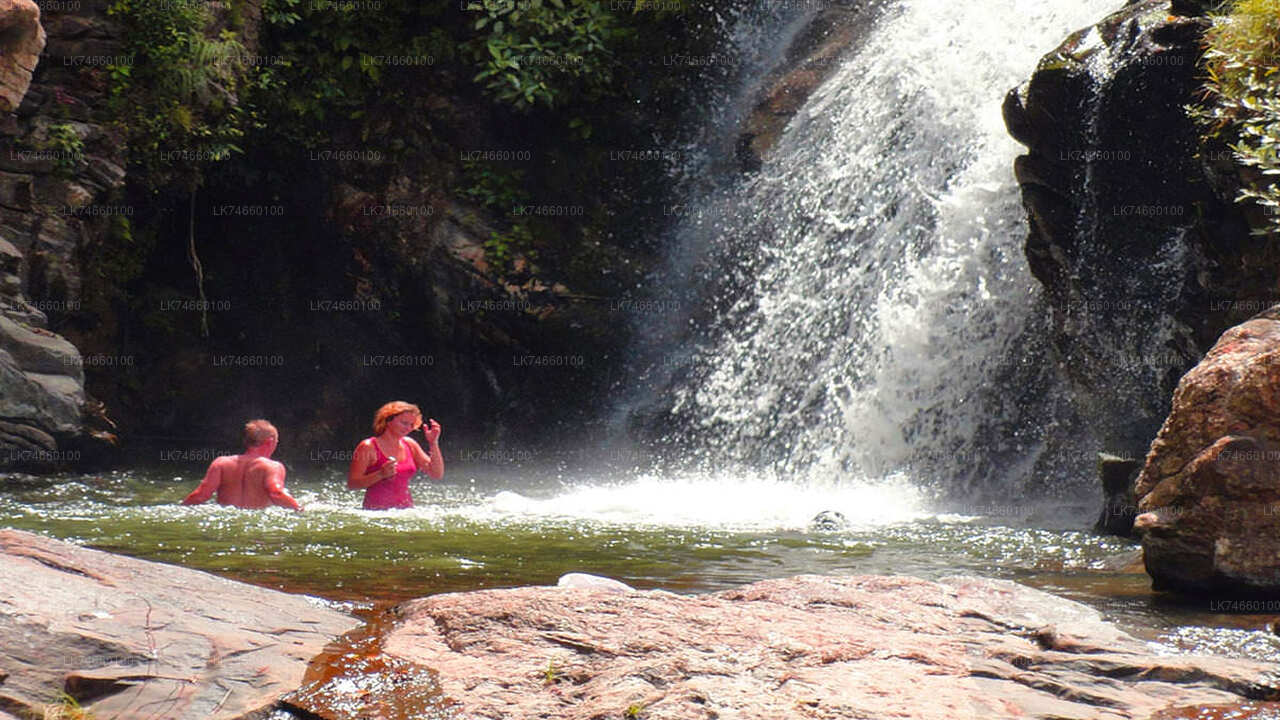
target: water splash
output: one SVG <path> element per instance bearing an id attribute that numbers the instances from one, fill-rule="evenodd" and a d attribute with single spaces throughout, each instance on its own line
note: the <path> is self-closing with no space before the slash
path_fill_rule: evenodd
<path id="1" fill-rule="evenodd" d="M 811 485 L 799 489 L 785 477 L 728 477 L 717 475 L 686 475 L 679 477 L 646 475 L 623 482 L 576 485 L 551 498 L 539 499 L 505 491 L 494 496 L 489 507 L 494 519 L 570 520 L 653 528 L 712 528 L 741 531 L 804 531 L 818 514 L 828 510 L 840 513 L 850 528 L 865 528 L 917 520 L 925 515 L 917 494 L 909 488 L 898 489 L 860 485 L 829 486 Z"/>
<path id="2" fill-rule="evenodd" d="M 727 191 L 709 193 L 694 217 L 676 230 L 673 256 L 694 269 L 689 295 L 713 306 L 705 316 L 689 315 L 704 332 L 672 362 L 675 387 L 656 415 L 675 430 L 659 434 L 663 443 L 695 448 L 704 467 L 769 468 L 800 481 L 881 480 L 906 469 L 918 478 L 952 475 L 969 484 L 989 481 L 999 457 L 1034 457 L 1040 439 L 1028 414 L 1045 413 L 1053 379 L 1040 347 L 1045 309 L 1021 252 L 1026 223 L 1010 168 L 1019 148 L 1007 135 L 999 111 L 1002 96 L 1069 32 L 1099 19 L 1111 6 L 1098 0 L 1061 6 L 1028 0 L 999 0 L 980 9 L 937 0 L 900 3 L 795 116 L 764 170 Z"/>

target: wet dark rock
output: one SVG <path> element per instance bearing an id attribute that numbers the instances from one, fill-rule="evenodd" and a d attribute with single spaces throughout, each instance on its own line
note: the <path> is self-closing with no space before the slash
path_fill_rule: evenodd
<path id="1" fill-rule="evenodd" d="M 1101 532 L 1124 537 L 1131 536 L 1133 523 L 1137 510 L 1133 489 L 1136 478 L 1142 466 L 1142 462 L 1136 459 L 1119 457 L 1114 455 L 1099 453 L 1099 470 L 1104 500 L 1103 508 L 1095 525 L 1095 529 Z"/>
<path id="2" fill-rule="evenodd" d="M 833 532 L 843 530 L 849 528 L 849 521 L 843 514 L 837 511 L 828 510 L 819 512 L 810 522 L 809 529 L 812 532 Z"/>
<path id="3" fill-rule="evenodd" d="M 905 577 L 800 577 L 760 582 L 712 595 L 683 596 L 661 591 L 623 593 L 577 589 L 534 587 L 435 595 L 398 606 L 399 621 L 384 636 L 380 651 L 393 670 L 372 669 L 360 686 L 407 676 L 404 693 L 441 691 L 461 718 L 625 718 L 629 708 L 652 720 L 820 718 L 911 718 L 915 720 L 1018 717 L 1090 720 L 1155 717 L 1161 710 L 1273 698 L 1280 694 L 1267 663 L 1211 657 L 1153 655 L 1147 645 L 1119 631 L 1088 607 L 1005 581 L 961 577 L 935 582 Z M 363 717 L 305 700 L 323 692 L 323 687 L 287 701 L 328 720 Z M 434 668 L 435 678 L 419 681 L 407 668 Z"/>
<path id="4" fill-rule="evenodd" d="M 223 720 L 260 718 L 284 695 L 299 688 L 308 662 L 331 640 L 359 624 L 356 620 L 310 599 L 238 583 L 193 570 L 114 555 L 20 531 L 0 530 L 0 651 L 0 706 L 24 716 L 43 717 L 44 706 L 65 691 L 96 718 L 207 718 Z"/>
<path id="5" fill-rule="evenodd" d="M 84 401 L 82 358 L 79 352 L 67 339 L 43 329 L 45 315 L 30 305 L 23 293 L 24 255 L 11 243 L 0 239 L 0 468 L 53 466 L 38 460 L 57 457 L 58 444 L 54 437 L 71 438 L 81 432 L 81 414 Z"/>
<path id="6" fill-rule="evenodd" d="M 1216 7 L 1218 3 L 1208 0 L 1173 0 L 1171 3 L 1171 8 L 1174 14 L 1192 17 L 1206 15 Z"/>
<path id="7" fill-rule="evenodd" d="M 16 210 L 23 211 L 31 211 L 34 196 L 33 177 L 29 175 L 23 174 L 0 172 L 0 205 Z"/>
<path id="8" fill-rule="evenodd" d="M 1200 131 L 1184 108 L 1202 100 L 1201 37 L 1210 24 L 1202 3 L 1152 0 L 1132 3 L 1092 27 L 1080 30 L 1042 60 L 1029 81 L 1008 94 L 1003 108 L 1008 131 L 1029 149 L 1014 164 L 1031 227 L 1025 248 L 1031 271 L 1046 289 L 1052 312 L 1053 342 L 1083 412 L 1103 444 L 1129 456 L 1143 453 L 1168 410 L 1167 400 L 1182 373 L 1189 369 L 1224 329 L 1269 305 L 1280 277 L 1280 246 L 1250 236 L 1248 218 L 1232 200 L 1231 165 L 1222 149 L 1201 148 Z"/>
<path id="9" fill-rule="evenodd" d="M 9 443 L 28 450 L 40 450 L 51 451 L 57 448 L 56 442 L 52 436 L 34 427 L 0 420 L 0 434 L 3 434 Z"/>

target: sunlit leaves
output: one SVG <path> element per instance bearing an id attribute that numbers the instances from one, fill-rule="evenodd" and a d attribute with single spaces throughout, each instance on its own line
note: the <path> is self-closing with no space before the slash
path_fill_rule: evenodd
<path id="1" fill-rule="evenodd" d="M 108 14 L 123 26 L 129 63 L 109 68 L 113 109 L 128 139 L 130 158 L 140 180 L 154 188 L 177 184 L 192 187 L 200 184 L 204 167 L 239 151 L 245 118 L 237 93 L 247 71 L 239 60 L 245 50 L 230 30 L 214 35 L 210 29 L 213 19 L 207 3 L 197 0 L 168 0 L 164 3 L 117 0 L 108 9 Z"/>
<path id="2" fill-rule="evenodd" d="M 474 46 L 477 60 L 481 67 L 474 77 L 496 98 L 521 110 L 529 110 L 536 106 L 552 108 L 567 104 L 585 94 L 602 91 L 611 83 L 615 60 L 607 41 L 623 33 L 614 15 L 600 3 L 586 0 L 524 0 L 518 3 L 511 0 L 485 0 L 469 3 L 468 10 L 479 15 L 474 24 L 476 31 L 489 31 L 476 39 Z"/>
<path id="3" fill-rule="evenodd" d="M 1280 234 L 1280 155 L 1277 151 L 1280 144 L 1280 0 L 1237 0 L 1229 5 L 1227 13 L 1214 16 L 1214 24 L 1205 34 L 1205 104 L 1191 108 L 1191 112 L 1206 128 L 1207 138 L 1228 145 L 1236 164 L 1245 169 L 1243 186 L 1236 201 L 1252 203 L 1263 210 L 1261 225 L 1253 230 L 1255 234 Z"/>

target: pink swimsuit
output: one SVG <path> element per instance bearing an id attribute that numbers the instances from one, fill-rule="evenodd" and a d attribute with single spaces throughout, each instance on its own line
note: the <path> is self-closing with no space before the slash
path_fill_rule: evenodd
<path id="1" fill-rule="evenodd" d="M 397 458 L 396 473 L 391 477 L 380 480 L 367 488 L 362 508 L 375 510 L 413 507 L 413 501 L 409 491 L 409 479 L 418 471 L 412 454 L 402 438 L 400 442 L 400 453 Z M 368 467 L 365 472 L 369 473 L 384 466 L 388 459 L 374 438 L 370 438 L 377 453 L 376 461 Z"/>

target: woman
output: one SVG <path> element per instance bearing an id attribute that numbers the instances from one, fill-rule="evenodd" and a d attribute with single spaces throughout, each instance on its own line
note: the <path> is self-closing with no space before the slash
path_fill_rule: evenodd
<path id="1" fill-rule="evenodd" d="M 431 478 L 439 480 L 443 477 L 444 465 L 438 442 L 442 427 L 432 418 L 422 430 L 428 446 L 425 452 L 414 439 L 407 437 L 409 433 L 423 425 L 421 411 L 416 405 L 396 400 L 383 406 L 376 412 L 373 424 L 374 436 L 361 441 L 355 450 L 348 474 L 348 489 L 365 489 L 364 509 L 410 508 L 414 506 L 409 490 L 409 479 L 422 468 Z"/>

